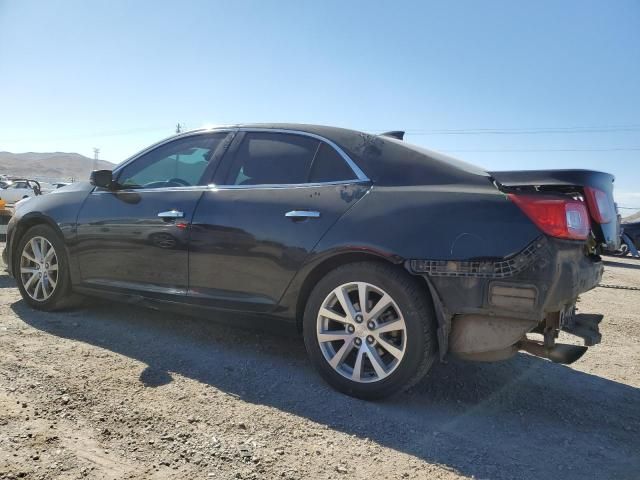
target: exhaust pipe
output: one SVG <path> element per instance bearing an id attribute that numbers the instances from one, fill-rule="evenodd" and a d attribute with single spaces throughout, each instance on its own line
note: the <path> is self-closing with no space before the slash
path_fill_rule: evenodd
<path id="1" fill-rule="evenodd" d="M 546 347 L 543 343 L 533 340 L 525 339 L 518 343 L 518 349 L 539 357 L 548 359 L 555 363 L 566 364 L 571 364 L 581 358 L 587 350 L 588 348 L 584 346 L 580 346 L 565 344 L 557 344 L 557 343 L 550 347 Z"/>

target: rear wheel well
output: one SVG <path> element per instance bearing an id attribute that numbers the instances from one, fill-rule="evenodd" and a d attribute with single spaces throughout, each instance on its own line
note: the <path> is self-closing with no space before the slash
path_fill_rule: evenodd
<path id="1" fill-rule="evenodd" d="M 306 277 L 299 292 L 296 307 L 296 323 L 298 331 L 302 333 L 302 325 L 305 307 L 312 290 L 318 282 L 322 278 L 331 271 L 341 266 L 352 263 L 364 262 L 379 263 L 392 266 L 402 271 L 410 277 L 415 277 L 406 272 L 402 265 L 391 261 L 384 257 L 369 253 L 357 252 L 350 252 L 336 255 L 325 260 L 314 268 Z M 424 286 L 425 293 L 429 295 L 429 291 L 422 281 L 420 286 Z M 420 280 L 416 278 L 416 281 Z"/>

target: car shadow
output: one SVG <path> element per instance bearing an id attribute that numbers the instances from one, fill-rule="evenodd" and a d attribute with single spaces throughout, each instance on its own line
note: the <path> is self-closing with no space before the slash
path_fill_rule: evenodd
<path id="1" fill-rule="evenodd" d="M 640 269 L 640 263 L 633 264 L 616 261 L 608 260 L 604 260 L 604 262 L 603 262 L 605 266 L 621 268 L 630 269 Z"/>
<path id="2" fill-rule="evenodd" d="M 640 467 L 640 389 L 522 354 L 507 362 L 484 364 L 453 361 L 437 365 L 426 379 L 411 391 L 381 402 L 366 402 L 342 395 L 329 388 L 314 372 L 307 361 L 302 341 L 295 335 L 276 334 L 236 328 L 201 319 L 146 310 L 133 306 L 98 303 L 87 309 L 60 313 L 45 313 L 32 310 L 20 300 L 10 307 L 26 324 L 54 336 L 91 344 L 142 362 L 147 366 L 140 372 L 140 382 L 150 389 L 171 382 L 173 373 L 185 376 L 255 404 L 267 405 L 360 438 L 367 438 L 379 444 L 433 463 L 447 466 L 465 475 L 477 478 L 557 478 L 572 479 L 595 478 L 636 478 Z M 574 462 L 576 451 L 581 462 Z"/>
<path id="3" fill-rule="evenodd" d="M 7 275 L 0 275 L 0 288 L 16 288 L 16 284 L 14 279 Z"/>

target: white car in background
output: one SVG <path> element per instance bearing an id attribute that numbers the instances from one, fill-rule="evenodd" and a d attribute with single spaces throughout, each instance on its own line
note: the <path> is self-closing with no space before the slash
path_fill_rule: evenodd
<path id="1" fill-rule="evenodd" d="M 15 203 L 25 198 L 36 196 L 41 194 L 42 192 L 39 182 L 32 180 L 28 180 L 15 180 L 6 187 L 0 190 L 0 198 L 9 204 Z"/>
<path id="2" fill-rule="evenodd" d="M 46 182 L 39 182 L 38 183 L 40 187 L 40 194 L 44 194 L 49 193 L 56 189 L 57 188 L 54 184 Z"/>

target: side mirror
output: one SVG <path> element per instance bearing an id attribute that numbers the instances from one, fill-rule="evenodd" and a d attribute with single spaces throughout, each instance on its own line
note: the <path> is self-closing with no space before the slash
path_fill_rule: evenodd
<path id="1" fill-rule="evenodd" d="M 104 188 L 109 189 L 113 189 L 114 183 L 112 174 L 112 170 L 95 170 L 91 172 L 90 179 L 90 183 L 95 186 Z"/>

